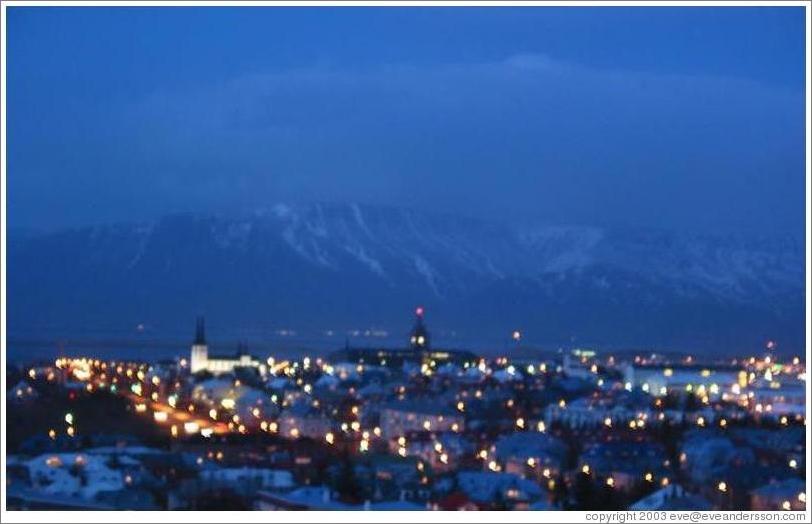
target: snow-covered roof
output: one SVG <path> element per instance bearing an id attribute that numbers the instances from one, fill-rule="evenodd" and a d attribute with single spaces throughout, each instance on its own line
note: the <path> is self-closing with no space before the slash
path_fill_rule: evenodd
<path id="1" fill-rule="evenodd" d="M 332 388 L 336 387 L 339 383 L 339 379 L 334 376 L 325 374 L 315 381 L 314 386 L 318 388 Z"/>
<path id="2" fill-rule="evenodd" d="M 214 480 L 233 484 L 240 483 L 252 480 L 261 480 L 263 487 L 279 489 L 285 489 L 294 487 L 295 485 L 291 471 L 280 470 L 265 468 L 252 468 L 244 467 L 242 468 L 218 468 L 201 471 L 200 475 L 202 479 L 212 481 Z"/>
<path id="3" fill-rule="evenodd" d="M 562 459 L 566 451 L 566 446 L 559 440 L 544 433 L 536 432 L 520 432 L 501 437 L 495 444 L 497 457 L 501 460 L 506 460 L 512 458 L 523 460 L 530 458 L 547 458 Z"/>
<path id="4" fill-rule="evenodd" d="M 33 486 L 43 493 L 54 495 L 76 496 L 87 499 L 94 499 L 100 492 L 121 490 L 125 488 L 123 472 L 111 469 L 106 464 L 107 460 L 105 456 L 82 453 L 59 453 L 42 455 L 27 461 L 31 481 Z"/>
<path id="5" fill-rule="evenodd" d="M 35 398 L 39 396 L 38 392 L 27 382 L 24 380 L 20 380 L 14 387 L 9 390 L 8 396 L 9 400 L 24 399 L 30 399 Z"/>
<path id="6" fill-rule="evenodd" d="M 507 369 L 503 369 L 497 371 L 492 374 L 493 378 L 501 383 L 509 382 L 510 381 L 521 380 L 522 376 L 518 371 L 511 373 Z"/>
<path id="7" fill-rule="evenodd" d="M 492 502 L 498 493 L 503 493 L 510 489 L 517 489 L 523 498 L 534 498 L 541 495 L 541 489 L 536 483 L 523 479 L 517 475 L 510 473 L 484 472 L 473 471 L 464 471 L 457 474 L 458 483 L 461 490 L 472 500 L 480 502 Z"/>
<path id="8" fill-rule="evenodd" d="M 761 497 L 794 499 L 800 493 L 805 491 L 805 486 L 803 480 L 796 478 L 792 478 L 777 482 L 773 482 L 765 485 L 752 491 L 753 494 Z"/>
<path id="9" fill-rule="evenodd" d="M 288 504 L 305 507 L 314 510 L 333 510 L 356 511 L 361 510 L 394 511 L 407 511 L 426 510 L 424 506 L 405 501 L 384 501 L 354 505 L 344 503 L 332 498 L 329 488 L 321 486 L 305 486 L 286 493 L 267 493 L 274 498 Z"/>

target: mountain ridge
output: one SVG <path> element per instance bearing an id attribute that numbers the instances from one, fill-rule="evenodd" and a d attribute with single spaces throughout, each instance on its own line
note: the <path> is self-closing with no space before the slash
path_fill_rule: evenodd
<path id="1" fill-rule="evenodd" d="M 514 226 L 446 214 L 428 214 L 409 209 L 353 204 L 280 204 L 240 217 L 187 214 L 171 215 L 150 223 L 95 226 L 9 239 L 9 330 L 95 325 L 133 326 L 142 323 L 164 331 L 185 327 L 195 314 L 205 313 L 238 332 L 294 326 L 302 330 L 342 332 L 359 325 L 383 326 L 395 335 L 408 327 L 408 312 L 418 302 L 429 307 L 431 324 L 445 331 L 465 334 L 466 340 L 493 339 L 517 327 L 540 340 L 673 347 L 677 346 L 720 347 L 758 346 L 765 338 L 784 338 L 790 347 L 803 347 L 804 279 L 804 247 L 791 234 L 783 237 L 679 233 L 649 229 L 578 226 Z"/>

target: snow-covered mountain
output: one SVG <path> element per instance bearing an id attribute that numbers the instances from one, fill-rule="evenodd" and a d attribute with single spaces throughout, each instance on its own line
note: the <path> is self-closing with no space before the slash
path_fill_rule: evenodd
<path id="1" fill-rule="evenodd" d="M 644 230 L 616 230 L 586 227 L 517 227 L 407 209 L 353 205 L 279 205 L 243 218 L 180 215 L 168 217 L 152 224 L 106 226 L 10 238 L 8 277 L 9 329 L 13 331 L 76 329 L 81 326 L 128 328 L 140 324 L 171 333 L 188 325 L 195 314 L 202 313 L 237 337 L 285 328 L 307 333 L 339 332 L 373 326 L 400 336 L 409 327 L 409 312 L 416 303 L 425 304 L 440 339 L 471 345 L 496 340 L 516 327 L 522 327 L 530 340 L 552 344 L 585 343 L 616 345 L 719 348 L 723 351 L 758 346 L 767 336 L 803 348 L 804 249 L 801 239 L 685 234 Z"/>

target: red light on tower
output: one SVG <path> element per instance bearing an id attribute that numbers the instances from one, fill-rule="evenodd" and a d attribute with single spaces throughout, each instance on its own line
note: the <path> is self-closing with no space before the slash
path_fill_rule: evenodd
<path id="1" fill-rule="evenodd" d="M 418 317 L 422 317 L 424 314 L 424 309 L 422 306 L 418 306 L 415 311 L 415 313 Z"/>

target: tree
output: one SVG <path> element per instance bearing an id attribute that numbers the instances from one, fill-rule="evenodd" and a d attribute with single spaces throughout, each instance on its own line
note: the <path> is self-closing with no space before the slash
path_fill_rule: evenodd
<path id="1" fill-rule="evenodd" d="M 566 509 L 569 505 L 569 494 L 565 482 L 562 480 L 555 482 L 554 488 L 552 492 L 552 502 L 555 507 L 562 509 Z"/>
<path id="2" fill-rule="evenodd" d="M 333 477 L 332 488 L 338 494 L 340 501 L 352 504 L 360 504 L 365 498 L 361 484 L 358 479 L 356 474 L 354 465 L 348 453 L 344 452 L 341 457 L 341 460 Z"/>
<path id="3" fill-rule="evenodd" d="M 200 382 L 208 380 L 215 376 L 209 371 L 204 369 L 205 370 L 200 370 L 194 373 L 195 382 Z"/>
<path id="4" fill-rule="evenodd" d="M 220 489 L 200 493 L 196 498 L 194 503 L 194 507 L 199 510 L 243 511 L 252 509 L 246 500 L 230 489 Z"/>
<path id="5" fill-rule="evenodd" d="M 595 491 L 591 477 L 584 473 L 579 473 L 576 477 L 573 489 L 574 501 L 577 509 L 582 510 L 596 510 Z"/>
<path id="6" fill-rule="evenodd" d="M 492 510 L 506 510 L 508 509 L 506 501 L 501 489 L 497 489 L 494 495 L 492 503 Z"/>

